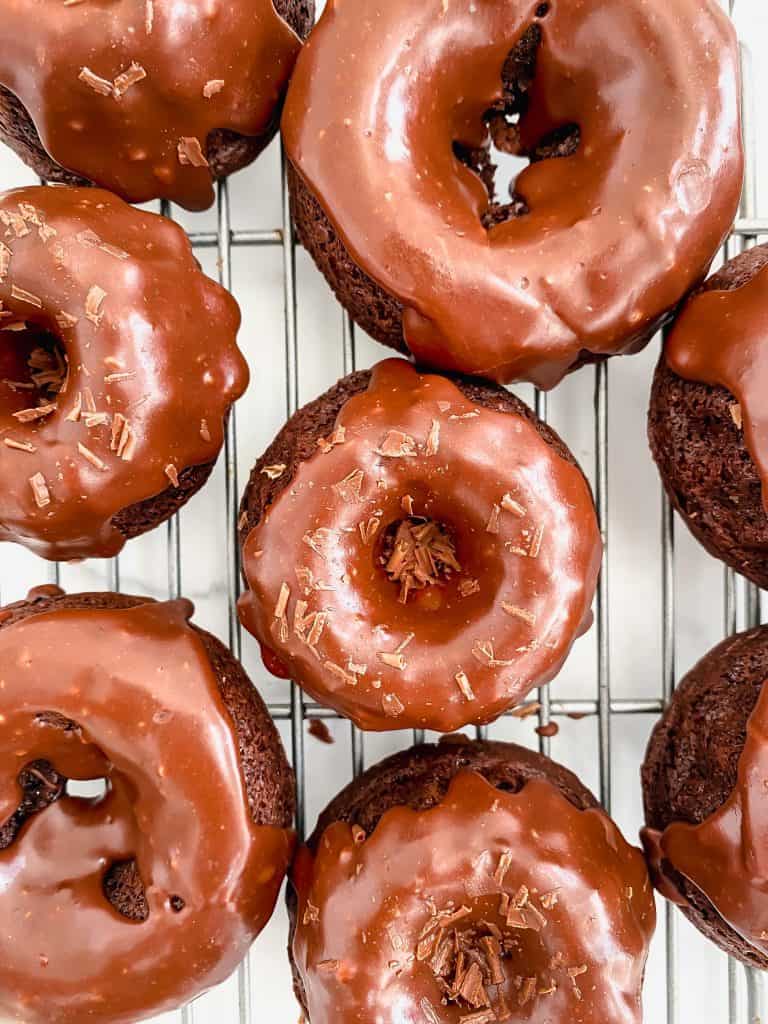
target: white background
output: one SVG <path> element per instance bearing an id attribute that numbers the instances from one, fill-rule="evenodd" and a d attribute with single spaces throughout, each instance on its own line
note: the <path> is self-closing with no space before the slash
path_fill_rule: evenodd
<path id="1" fill-rule="evenodd" d="M 658 699 L 662 685 L 661 491 L 645 440 L 645 418 L 650 380 L 659 349 L 656 341 L 640 356 L 612 361 L 609 374 L 609 562 L 611 684 L 614 697 Z M 285 348 L 282 249 L 276 247 L 233 250 L 233 288 L 245 314 L 240 342 L 253 370 L 252 386 L 238 407 L 237 426 L 241 486 L 253 462 L 285 420 Z M 181 517 L 182 591 L 196 602 L 197 623 L 227 638 L 225 479 L 220 464 L 208 486 L 188 504 Z M 724 634 L 723 568 L 703 553 L 678 523 L 676 529 L 676 655 L 680 675 Z M 298 252 L 298 321 L 300 402 L 316 396 L 342 375 L 342 313 L 307 256 Z M 727 961 L 681 919 L 679 926 L 679 1021 L 712 1024 L 729 1021 Z M 285 954 L 287 927 L 282 904 L 250 956 L 254 1022 L 293 1024 L 298 1017 Z M 642 821 L 638 771 L 653 719 L 649 715 L 613 716 L 613 813 L 628 836 L 634 838 Z M 278 146 L 274 144 L 258 163 L 229 182 L 234 229 L 273 229 L 282 220 Z M 585 369 L 566 380 L 549 398 L 549 420 L 566 439 L 589 476 L 594 479 L 593 370 Z M 329 722 L 336 743 L 329 747 L 306 735 L 307 783 L 307 822 L 311 826 L 319 809 L 348 778 L 351 770 L 350 730 L 346 722 Z M 736 0 L 736 18 L 752 70 L 753 123 L 762 130 L 758 171 L 765 169 L 768 123 L 762 98 L 768 94 L 768 10 L 764 0 Z M 168 593 L 166 529 L 130 543 L 119 560 L 122 590 L 163 597 Z M 591 787 L 598 789 L 597 721 L 562 719 L 559 735 L 552 741 L 552 755 L 576 770 Z M 23 597 L 29 587 L 53 578 L 50 565 L 7 543 L 0 548 L 0 591 L 3 603 Z M 581 640 L 551 692 L 559 699 L 596 697 L 596 647 L 594 630 Z M 666 1020 L 664 918 L 662 913 L 652 952 L 646 989 L 647 1022 Z M 239 1020 L 236 979 L 197 1002 L 191 1015 L 197 1024 L 225 1024 Z M 69 592 L 107 587 L 109 567 L 101 562 L 61 567 L 61 582 Z M 288 687 L 265 674 L 253 640 L 244 636 L 244 662 L 266 700 L 287 701 Z M 491 736 L 536 745 L 535 719 L 502 721 L 491 728 Z M 34 182 L 33 176 L 4 149 L 0 153 L 0 181 L 3 189 Z M 410 742 L 409 733 L 365 737 L 366 764 Z M 190 230 L 216 230 L 216 212 L 193 215 L 173 211 Z M 388 353 L 358 334 L 357 365 L 368 365 Z M 758 173 L 758 212 L 768 216 L 768 186 Z M 215 249 L 197 252 L 210 275 L 217 273 Z M 746 1000 L 739 992 L 736 1021 L 747 1023 Z M 290 723 L 280 723 L 286 745 L 290 751 Z M 518 389 L 519 394 L 532 402 L 531 388 Z M 162 1020 L 180 1021 L 178 1013 Z"/>

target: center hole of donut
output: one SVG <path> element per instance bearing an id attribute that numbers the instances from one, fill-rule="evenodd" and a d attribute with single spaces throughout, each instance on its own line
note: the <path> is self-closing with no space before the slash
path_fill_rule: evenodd
<path id="1" fill-rule="evenodd" d="M 524 142 L 521 126 L 529 107 L 532 87 L 536 72 L 537 55 L 544 39 L 540 23 L 550 12 L 550 3 L 540 3 L 534 14 L 538 20 L 527 29 L 508 55 L 502 70 L 503 97 L 482 117 L 487 139 L 478 147 L 470 147 L 457 140 L 453 144 L 454 155 L 480 178 L 488 194 L 488 205 L 480 218 L 486 229 L 530 213 L 530 209 L 524 197 L 517 190 L 517 178 L 529 164 L 573 155 L 580 146 L 580 130 L 578 124 L 570 123 L 553 127 L 533 142 Z"/>
<path id="2" fill-rule="evenodd" d="M 20 418 L 19 413 L 55 405 L 60 393 L 65 390 L 69 367 L 65 351 L 59 339 L 41 328 L 25 326 L 18 330 L 5 330 L 0 332 L 0 406 L 16 416 L 17 421 L 22 423 L 34 418 L 31 411 L 27 419 Z"/>
<path id="3" fill-rule="evenodd" d="M 411 516 L 392 523 L 383 535 L 379 556 L 380 563 L 389 579 L 399 590 L 398 600 L 405 605 L 411 597 L 424 594 L 419 602 L 428 610 L 432 606 L 430 598 L 424 593 L 438 587 L 456 572 L 461 572 L 461 566 L 456 555 L 456 546 L 450 531 L 445 525 L 429 518 Z M 433 608 L 441 606 L 438 601 Z"/>
<path id="4" fill-rule="evenodd" d="M 65 788 L 65 793 L 68 797 L 87 801 L 95 804 L 100 802 L 106 797 L 110 789 L 109 781 L 105 778 L 83 780 L 68 779 Z"/>

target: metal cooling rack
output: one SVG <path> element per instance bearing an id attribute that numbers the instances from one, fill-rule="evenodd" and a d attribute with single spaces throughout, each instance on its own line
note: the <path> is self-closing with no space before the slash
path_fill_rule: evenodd
<path id="1" fill-rule="evenodd" d="M 662 592 L 660 629 L 662 674 L 657 698 L 613 697 L 611 684 L 609 574 L 611 567 L 611 547 L 608 535 L 609 399 L 610 366 L 606 363 L 579 373 L 593 376 L 594 485 L 596 502 L 606 544 L 602 574 L 598 588 L 594 631 L 583 643 L 595 642 L 596 687 L 592 698 L 557 699 L 557 682 L 552 695 L 545 687 L 533 704 L 539 727 L 566 716 L 591 718 L 596 725 L 600 797 L 608 810 L 611 806 L 616 751 L 612 742 L 614 725 L 625 716 L 658 715 L 671 694 L 676 680 L 675 522 L 668 502 L 663 499 L 660 515 L 661 571 Z M 296 254 L 283 161 L 282 172 L 282 223 L 273 229 L 234 229 L 228 182 L 217 185 L 215 229 L 188 232 L 195 249 L 216 251 L 219 282 L 232 291 L 234 250 L 269 248 L 281 253 L 284 307 L 285 415 L 293 413 L 299 405 L 299 370 L 302 352 L 299 335 Z M 235 609 L 241 584 L 237 531 L 238 506 L 241 489 L 237 458 L 238 428 L 236 411 L 229 420 L 224 457 L 227 532 L 226 567 L 229 646 L 239 658 L 242 651 L 242 636 Z M 746 183 L 739 216 L 723 256 L 729 258 L 768 235 L 768 219 L 759 219 L 757 201 L 757 123 L 753 114 L 751 66 L 744 56 L 745 131 L 748 159 Z M 314 751 L 305 749 L 305 725 L 307 718 L 338 719 L 335 713 L 307 700 L 294 684 L 287 699 L 269 701 L 273 719 L 289 728 L 291 753 L 297 779 L 297 827 L 303 834 L 306 823 L 306 779 Z M 224 1016 L 197 1003 L 162 1019 L 183 1024 L 257 1024 L 265 1019 L 254 1001 L 255 984 L 249 959 L 239 968 L 232 1000 L 232 1013 Z M 729 961 L 728 972 L 728 1024 L 768 1024 L 763 977 Z M 662 912 L 663 926 L 655 941 L 666 945 L 666 1024 L 689 1024 L 682 1020 L 679 921 L 677 911 L 667 903 Z M 725 635 L 760 621 L 760 593 L 726 570 L 723 601 Z M 167 594 L 173 598 L 182 592 L 182 551 L 180 514 L 167 525 Z M 357 368 L 358 339 L 353 322 L 344 317 L 339 341 L 344 374 Z M 351 725 L 349 774 L 358 774 L 366 764 L 365 736 Z M 112 589 L 121 589 L 120 559 L 110 561 L 104 585 Z M 533 400 L 539 417 L 547 419 L 547 394 L 536 392 Z M 60 582 L 60 566 L 46 566 L 44 572 L 52 582 Z M 550 754 L 551 737 L 540 734 L 537 744 L 543 753 Z M 245 402 L 252 400 L 257 384 L 254 380 Z M 292 1024 L 296 1017 L 290 1016 L 274 1024 Z M 477 730 L 478 736 L 488 735 L 488 727 Z M 735 0 L 725 2 L 732 14 Z M 415 731 L 414 740 L 422 740 L 423 734 Z M 172 212 L 165 204 L 162 211 L 169 216 Z"/>

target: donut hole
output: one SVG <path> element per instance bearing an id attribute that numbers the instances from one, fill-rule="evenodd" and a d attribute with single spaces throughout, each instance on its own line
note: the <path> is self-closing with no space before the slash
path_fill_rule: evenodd
<path id="1" fill-rule="evenodd" d="M 146 922 L 150 915 L 149 907 L 143 883 L 135 859 L 112 862 L 107 870 L 102 881 L 102 889 L 106 899 L 118 913 L 129 920 L 139 923 Z"/>
<path id="2" fill-rule="evenodd" d="M 16 427 L 43 417 L 34 410 L 44 410 L 56 405 L 60 393 L 66 390 L 69 366 L 65 348 L 56 336 L 40 327 L 26 324 L 18 330 L 6 329 L 0 332 L 0 415 Z"/>
<path id="3" fill-rule="evenodd" d="M 451 530 L 445 524 L 426 517 L 410 516 L 392 522 L 384 532 L 377 553 L 377 561 L 391 584 L 398 588 L 398 601 L 404 605 L 413 600 L 424 611 L 438 611 L 443 602 L 434 591 L 462 570 L 456 554 L 456 544 Z"/>
<path id="4" fill-rule="evenodd" d="M 65 793 L 67 797 L 84 801 L 96 805 L 106 798 L 111 788 L 109 780 L 105 778 L 79 780 L 75 779 L 68 779 L 65 786 Z"/>
<path id="5" fill-rule="evenodd" d="M 571 156 L 579 149 L 581 132 L 578 123 L 569 123 L 551 128 L 531 144 L 525 145 L 522 138 L 521 125 L 529 108 L 531 92 L 536 72 L 537 55 L 543 39 L 541 27 L 534 23 L 527 29 L 508 55 L 502 70 L 503 95 L 499 102 L 487 111 L 483 118 L 486 134 L 485 142 L 479 147 L 470 147 L 457 140 L 453 142 L 453 155 L 480 178 L 488 194 L 488 205 L 481 215 L 481 222 L 487 230 L 513 219 L 524 216 L 530 212 L 529 205 L 516 188 L 519 175 L 532 163 Z M 550 3 L 541 3 L 536 10 L 536 17 L 541 20 L 550 12 Z"/>

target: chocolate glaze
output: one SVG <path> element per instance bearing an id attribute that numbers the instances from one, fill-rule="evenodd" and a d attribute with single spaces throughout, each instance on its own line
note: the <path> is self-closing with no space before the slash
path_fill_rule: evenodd
<path id="1" fill-rule="evenodd" d="M 299 38 L 277 13 L 271 0 L 197 0 L 191 3 L 180 0 L 90 0 L 75 4 L 6 0 L 0 32 L 0 82 L 19 98 L 30 114 L 45 149 L 58 164 L 136 203 L 164 197 L 191 209 L 205 209 L 213 200 L 212 176 L 205 159 L 208 135 L 218 128 L 254 137 L 270 129 L 301 45 Z"/>
<path id="2" fill-rule="evenodd" d="M 367 730 L 424 727 L 447 733 L 468 723 L 488 722 L 558 673 L 579 633 L 586 628 L 603 550 L 589 487 L 578 467 L 559 456 L 524 417 L 476 406 L 448 378 L 420 373 L 403 360 L 378 363 L 368 388 L 347 401 L 335 422 L 345 437 L 305 461 L 244 541 L 243 564 L 248 588 L 238 603 L 241 620 L 266 649 L 268 667 L 295 678 L 316 699 L 339 710 Z M 453 540 L 460 570 L 438 584 L 402 599 L 402 590 L 381 567 L 382 548 L 392 527 L 411 513 L 443 525 Z M 411 454 L 380 454 L 400 451 L 401 442 Z"/>
<path id="3" fill-rule="evenodd" d="M 665 358 L 670 369 L 680 377 L 726 388 L 738 402 L 731 411 L 738 426 L 743 427 L 745 444 L 760 473 L 764 505 L 768 511 L 768 415 L 765 408 L 765 396 L 768 389 L 768 267 L 763 267 L 741 286 L 730 290 L 705 290 L 692 297 L 683 309 L 665 345 Z"/>
<path id="4" fill-rule="evenodd" d="M 309 1024 L 359 1024 L 375 1019 L 450 1024 L 524 1019 L 534 1024 L 563 1020 L 581 1024 L 640 1024 L 640 994 L 647 948 L 656 923 L 652 892 L 641 853 L 627 844 L 614 824 L 601 809 L 578 810 L 547 780 L 531 780 L 516 794 L 496 789 L 474 772 L 463 771 L 454 778 L 443 801 L 433 809 L 418 812 L 401 806 L 387 812 L 369 837 L 338 821 L 324 832 L 315 857 L 304 847 L 294 865 L 293 878 L 299 901 L 293 954 L 306 995 Z M 455 930 L 461 946 L 478 952 L 492 1015 L 483 1017 L 483 998 L 445 993 L 433 968 L 442 940 Z M 482 937 L 502 935 L 510 944 L 494 983 L 489 979 Z M 458 913 L 454 923 L 438 916 Z M 500 1012 L 502 997 L 510 1013 Z"/>
<path id="5" fill-rule="evenodd" d="M 650 5 L 642 0 L 608 0 L 599 4 L 529 0 L 476 0 L 472 3 L 398 0 L 331 0 L 296 65 L 282 121 L 289 159 L 320 204 L 357 265 L 404 306 L 404 340 L 419 362 L 508 382 L 522 378 L 550 388 L 587 352 L 602 356 L 636 350 L 686 291 L 701 279 L 735 215 L 742 181 L 737 44 L 732 26 L 713 0 L 678 0 Z M 529 212 L 486 229 L 480 221 L 489 201 L 484 183 L 453 153 L 452 142 L 473 151 L 487 144 L 486 112 L 503 103 L 501 69 L 511 48 L 534 22 L 542 32 L 535 80 L 519 127 L 522 150 L 531 151 L 540 139 L 569 124 L 580 126 L 580 147 L 571 157 L 533 162 L 514 185 Z"/>
<path id="6" fill-rule="evenodd" d="M 665 897 L 682 906 L 688 904 L 674 878 L 675 873 L 681 874 L 701 890 L 723 919 L 745 940 L 764 954 L 768 954 L 768 770 L 768 687 L 764 685 L 747 725 L 746 738 L 739 762 L 736 787 L 722 806 L 699 824 L 673 822 L 662 833 L 648 828 L 641 833 L 650 860 L 654 882 Z"/>
<path id="7" fill-rule="evenodd" d="M 32 1024 L 80 1024 L 84 1021 L 124 1024 L 176 1007 L 229 975 L 271 915 L 292 850 L 293 834 L 277 827 L 255 825 L 249 811 L 233 723 L 224 705 L 202 641 L 188 623 L 192 605 L 184 600 L 122 609 L 44 611 L 0 629 L 0 823 L 9 823 L 20 804 L 19 778 L 34 764 L 48 764 L 47 780 L 106 778 L 109 791 L 100 801 L 63 796 L 34 814 L 0 855 L 0 1014 Z M 136 859 L 149 916 L 140 923 L 127 919 L 108 901 L 104 886 L 109 866 Z"/>
<path id="8" fill-rule="evenodd" d="M 90 189 L 36 187 L 16 190 L 0 196 L 0 315 L 0 540 L 17 540 L 48 559 L 115 556 L 126 539 L 112 520 L 118 513 L 175 486 L 185 468 L 212 463 L 223 444 L 225 416 L 246 387 L 249 372 L 234 340 L 241 319 L 236 302 L 223 288 L 202 274 L 183 230 L 169 220 L 135 210 L 105 191 Z M 30 421 L 13 415 L 38 404 L 38 394 L 30 388 L 26 358 L 40 331 L 56 337 L 68 363 L 67 381 L 48 414 Z"/>

